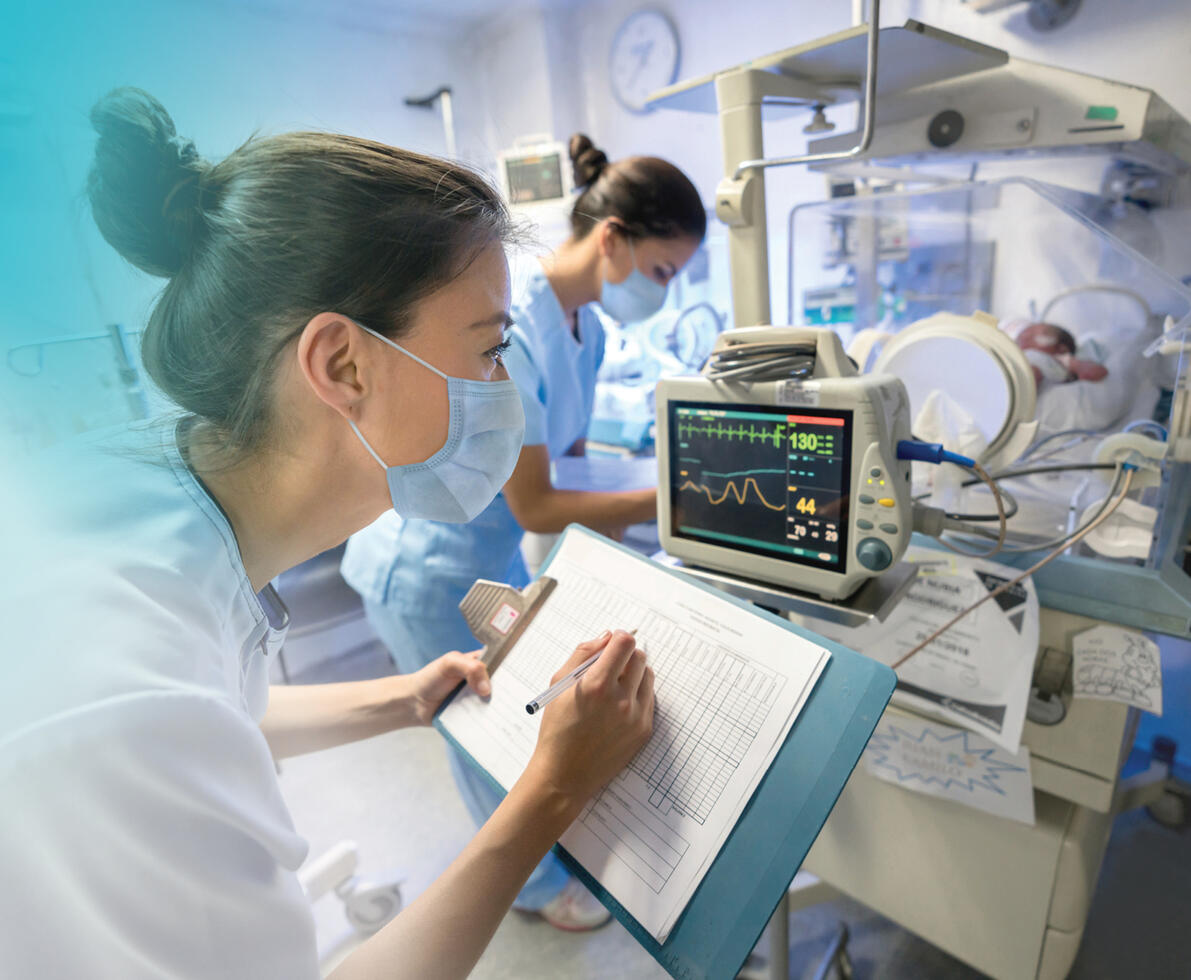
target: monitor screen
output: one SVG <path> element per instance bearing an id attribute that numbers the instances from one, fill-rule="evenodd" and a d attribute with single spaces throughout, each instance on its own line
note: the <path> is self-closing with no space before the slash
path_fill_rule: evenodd
<path id="1" fill-rule="evenodd" d="M 564 194 L 561 156 L 556 153 L 505 159 L 505 163 L 511 204 L 522 204 L 561 198 Z"/>
<path id="2" fill-rule="evenodd" d="M 671 535 L 840 572 L 846 567 L 852 424 L 852 411 L 808 409 L 786 410 L 776 407 L 671 400 L 668 404 Z"/>

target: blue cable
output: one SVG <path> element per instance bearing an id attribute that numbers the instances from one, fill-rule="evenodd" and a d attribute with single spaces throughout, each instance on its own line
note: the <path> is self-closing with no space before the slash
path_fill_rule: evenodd
<path id="1" fill-rule="evenodd" d="M 975 461 L 968 457 L 946 450 L 941 443 L 927 443 L 914 440 L 899 440 L 896 449 L 896 455 L 899 460 L 921 461 L 936 464 L 947 462 L 956 464 L 970 469 L 975 466 Z"/>

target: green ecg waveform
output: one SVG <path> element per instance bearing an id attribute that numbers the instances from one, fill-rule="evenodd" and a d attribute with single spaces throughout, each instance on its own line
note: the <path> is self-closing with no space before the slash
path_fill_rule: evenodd
<path id="1" fill-rule="evenodd" d="M 735 425 L 719 423 L 708 423 L 704 425 L 678 422 L 678 438 L 682 439 L 694 434 L 716 439 L 741 440 L 747 439 L 752 443 L 758 441 L 771 442 L 776 449 L 785 439 L 789 427 L 784 423 L 778 423 L 770 427 L 759 428 L 755 426 L 740 424 Z"/>

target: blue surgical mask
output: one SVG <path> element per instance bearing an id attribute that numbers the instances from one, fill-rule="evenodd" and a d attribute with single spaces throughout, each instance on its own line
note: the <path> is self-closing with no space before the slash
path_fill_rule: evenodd
<path id="1" fill-rule="evenodd" d="M 524 430 L 524 416 L 517 386 L 510 380 L 488 382 L 451 377 L 379 333 L 357 323 L 361 329 L 421 364 L 447 382 L 450 413 L 447 440 L 441 449 L 424 462 L 399 466 L 388 466 L 365 439 L 353 420 L 348 419 L 353 431 L 380 466 L 385 469 L 393 508 L 402 517 L 453 523 L 468 523 L 486 509 L 513 473 L 520 451 Z"/>
<path id="2" fill-rule="evenodd" d="M 602 284 L 599 302 L 604 311 L 615 320 L 625 324 L 638 322 L 647 319 L 659 311 L 665 302 L 666 287 L 648 278 L 636 266 L 635 254 L 631 238 L 628 242 L 633 265 L 632 271 L 622 283 L 612 283 L 605 279 Z"/>

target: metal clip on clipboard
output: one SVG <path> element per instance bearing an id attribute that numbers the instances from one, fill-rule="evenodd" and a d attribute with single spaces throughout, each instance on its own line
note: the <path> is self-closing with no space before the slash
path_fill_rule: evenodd
<path id="1" fill-rule="evenodd" d="M 509 585 L 481 579 L 475 582 L 458 606 L 473 634 L 484 645 L 480 658 L 492 675 L 526 629 L 557 584 L 556 580 L 547 576 L 542 576 L 520 591 Z"/>

